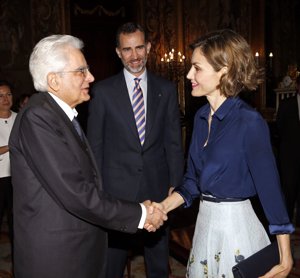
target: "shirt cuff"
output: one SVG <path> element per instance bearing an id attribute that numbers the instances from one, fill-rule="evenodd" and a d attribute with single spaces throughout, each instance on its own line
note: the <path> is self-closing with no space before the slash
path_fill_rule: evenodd
<path id="1" fill-rule="evenodd" d="M 181 195 L 181 196 L 184 200 L 184 206 L 182 207 L 186 208 L 190 207 L 192 205 L 193 201 L 193 199 L 189 193 L 182 187 L 178 187 L 173 190 L 173 192 L 176 192 Z"/>
<path id="2" fill-rule="evenodd" d="M 293 224 L 288 223 L 290 224 L 280 225 L 269 225 L 269 228 L 270 234 L 290 234 L 294 232 L 295 230 L 294 226 L 293 225 Z"/>
<path id="3" fill-rule="evenodd" d="M 138 229 L 143 229 L 145 224 L 147 213 L 147 212 L 146 208 L 144 204 L 140 203 L 142 210 L 142 214 L 138 227 Z"/>

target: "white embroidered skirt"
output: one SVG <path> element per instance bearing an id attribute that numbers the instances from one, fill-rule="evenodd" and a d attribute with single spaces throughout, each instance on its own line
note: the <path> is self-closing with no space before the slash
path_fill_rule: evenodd
<path id="1" fill-rule="evenodd" d="M 187 267 L 186 278 L 233 278 L 232 267 L 238 262 L 246 258 L 268 245 L 270 241 L 264 228 L 258 219 L 252 207 L 250 200 L 234 202 L 224 202 L 218 203 L 204 200 L 200 202 L 198 215 L 195 230 L 192 249 L 190 255 Z"/>

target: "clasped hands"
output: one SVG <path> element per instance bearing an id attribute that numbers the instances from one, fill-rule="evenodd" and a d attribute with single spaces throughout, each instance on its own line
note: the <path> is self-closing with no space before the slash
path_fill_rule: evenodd
<path id="1" fill-rule="evenodd" d="M 144 225 L 144 229 L 145 229 L 149 232 L 154 232 L 163 225 L 166 220 L 168 219 L 166 211 L 164 209 L 163 205 L 160 203 L 151 202 L 150 200 L 147 200 L 143 202 L 143 203 L 147 210 L 147 215 L 146 220 Z"/>

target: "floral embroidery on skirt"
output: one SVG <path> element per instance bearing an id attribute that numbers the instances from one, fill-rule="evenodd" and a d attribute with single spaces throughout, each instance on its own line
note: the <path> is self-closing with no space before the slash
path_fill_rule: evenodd
<path id="1" fill-rule="evenodd" d="M 232 269 L 234 265 L 258 251 L 269 244 L 270 242 L 266 232 L 255 214 L 250 201 L 245 199 L 245 201 L 216 203 L 207 201 L 201 201 L 200 203 L 193 241 L 193 245 L 188 262 L 186 277 L 189 278 L 233 278 Z"/>

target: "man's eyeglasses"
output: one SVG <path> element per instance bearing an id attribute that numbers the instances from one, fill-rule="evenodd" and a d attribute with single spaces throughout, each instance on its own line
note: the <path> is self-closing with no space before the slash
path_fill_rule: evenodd
<path id="1" fill-rule="evenodd" d="M 1 100 L 5 98 L 3 97 L 12 97 L 12 93 L 9 93 L 5 94 L 0 94 L 0 98 Z"/>
<path id="2" fill-rule="evenodd" d="M 86 77 L 89 71 L 89 66 L 85 66 L 87 67 L 82 67 L 75 70 L 70 71 L 66 71 L 56 72 L 57 73 L 70 73 L 79 72 L 85 77 Z"/>

